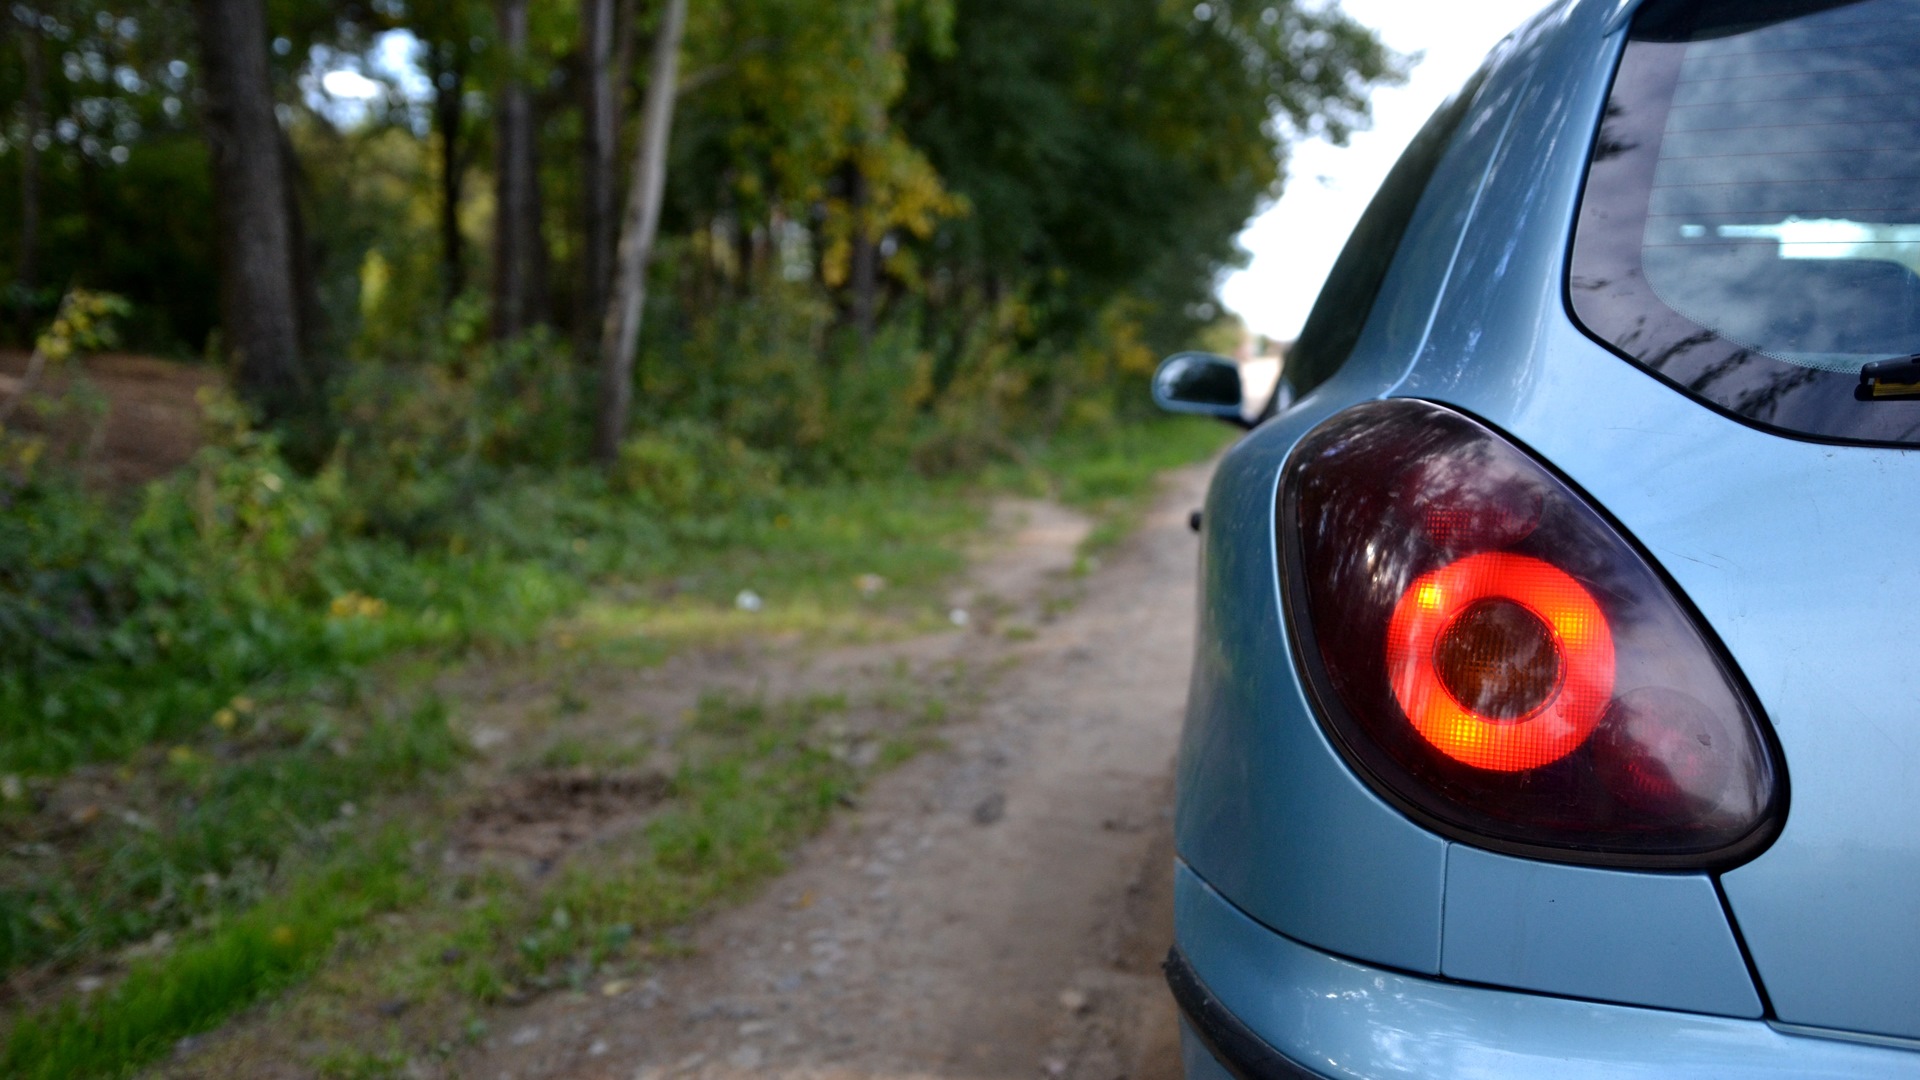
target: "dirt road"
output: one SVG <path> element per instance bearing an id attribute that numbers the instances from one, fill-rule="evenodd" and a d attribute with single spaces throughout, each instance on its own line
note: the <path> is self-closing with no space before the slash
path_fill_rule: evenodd
<path id="1" fill-rule="evenodd" d="M 1157 968 L 1170 936 L 1170 777 L 1192 646 L 1195 540 L 1185 520 L 1202 499 L 1206 470 L 1172 473 L 1144 527 L 1074 586 L 1079 599 L 1062 613 L 1052 613 L 1086 523 L 1071 513 L 1037 501 L 1008 509 L 1011 538 L 982 556 L 955 605 L 974 614 L 971 632 L 937 639 L 982 679 L 982 705 L 941 733 L 945 745 L 881 779 L 855 809 L 802 849 L 790 872 L 753 900 L 700 926 L 691 956 L 663 964 L 648 979 L 555 996 L 497 1015 L 488 1036 L 452 1063 L 454 1073 L 478 1077 L 711 1078 L 770 1076 L 833 1078 L 1155 1078 L 1176 1076 L 1177 1025 Z M 985 632 L 988 619 L 1038 626 L 1030 638 Z"/>

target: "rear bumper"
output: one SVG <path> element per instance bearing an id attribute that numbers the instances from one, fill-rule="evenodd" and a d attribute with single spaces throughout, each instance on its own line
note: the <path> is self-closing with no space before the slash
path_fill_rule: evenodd
<path id="1" fill-rule="evenodd" d="M 1364 965 L 1310 948 L 1255 923 L 1182 864 L 1176 870 L 1176 945 L 1168 965 L 1169 982 L 1185 1016 L 1190 1080 L 1224 1074 L 1243 1080 L 1384 1080 L 1388 1078 L 1555 1078 L 1559 1080 L 1616 1080 L 1633 1077 L 1691 1080 L 1762 1080 L 1920 1077 L 1920 1049 L 1788 1033 L 1763 1022 L 1571 1000 L 1440 981 Z"/>

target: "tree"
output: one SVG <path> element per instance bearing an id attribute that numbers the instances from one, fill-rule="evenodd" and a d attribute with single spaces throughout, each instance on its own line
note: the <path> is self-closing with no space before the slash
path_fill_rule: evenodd
<path id="1" fill-rule="evenodd" d="M 495 9 L 505 69 L 496 97 L 495 217 L 494 232 L 493 334 L 500 339 L 515 337 L 545 321 L 544 250 L 542 236 L 542 211 L 538 179 L 538 145 L 532 96 L 525 77 L 529 61 L 527 0 L 496 0 Z"/>
<path id="2" fill-rule="evenodd" d="M 582 228 L 581 281 L 582 340 L 589 349 L 598 342 L 590 340 L 603 322 L 611 280 L 619 220 L 616 198 L 619 119 L 619 77 L 625 70 L 616 66 L 616 0 L 581 0 L 582 58 Z"/>
<path id="3" fill-rule="evenodd" d="M 1031 314 L 1031 337 L 1070 342 L 1121 297 L 1132 298 L 1155 328 L 1154 345 L 1173 348 L 1202 322 L 1220 269 L 1240 257 L 1233 238 L 1262 201 L 1278 194 L 1291 139 L 1323 133 L 1338 141 L 1365 119 L 1367 87 L 1398 76 L 1398 60 L 1341 10 L 1279 0 L 1172 5 L 1156 0 L 1111 0 L 1094 6 L 1038 0 L 975 0 L 957 9 L 951 50 L 915 49 L 898 120 L 950 187 L 968 200 L 972 213 L 948 220 L 938 240 L 922 251 L 948 285 L 943 304 L 962 310 L 964 296 L 1018 296 Z"/>
<path id="4" fill-rule="evenodd" d="M 654 42 L 640 136 L 636 152 L 626 214 L 621 233 L 614 282 L 603 331 L 600 362 L 599 399 L 594 445 L 595 458 L 605 464 L 616 460 L 624 437 L 631 401 L 633 355 L 637 346 L 646 297 L 646 274 L 656 236 L 665 189 L 668 146 L 678 88 L 679 55 L 686 19 L 687 0 L 667 0 Z"/>
<path id="5" fill-rule="evenodd" d="M 24 92 L 22 98 L 25 137 L 21 144 L 21 214 L 17 271 L 16 317 L 20 339 L 31 341 L 34 332 L 32 298 L 38 287 L 40 204 L 41 187 L 39 138 L 45 126 L 45 74 L 38 11 L 23 7 L 14 9 L 13 28 L 18 37 L 23 63 Z"/>
<path id="6" fill-rule="evenodd" d="M 222 318 L 228 348 L 237 359 L 237 383 L 242 394 L 270 421 L 284 421 L 314 406 L 318 390 L 302 362 L 295 284 L 294 231 L 287 194 L 290 190 L 268 65 L 268 39 L 263 0 L 194 0 L 201 45 L 206 136 L 210 149 L 222 262 Z"/>

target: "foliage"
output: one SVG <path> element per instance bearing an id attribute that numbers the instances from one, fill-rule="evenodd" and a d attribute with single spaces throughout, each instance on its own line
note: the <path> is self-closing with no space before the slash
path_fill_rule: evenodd
<path id="1" fill-rule="evenodd" d="M 0 1054 L 0 1071 L 21 1078 L 60 1078 L 124 1074 L 130 1067 L 156 1058 L 181 1037 L 206 1030 L 235 1010 L 296 979 L 326 956 L 338 934 L 376 912 L 393 908 L 419 893 L 420 885 L 406 858 L 410 837 L 396 829 L 355 847 L 300 877 L 282 894 L 213 929 L 205 937 L 172 953 L 137 963 L 118 986 L 92 1000 L 70 1001 L 15 1023 Z"/>
<path id="2" fill-rule="evenodd" d="M 460 758 L 444 703 L 433 697 L 402 707 L 267 709 L 242 696 L 213 714 L 205 738 L 171 747 L 154 771 L 153 790 L 142 795 L 149 813 L 129 810 L 125 821 L 97 824 L 87 845 L 62 860 L 20 860 L 0 872 L 0 971 L 95 954 L 226 912 L 252 907 L 284 883 L 276 873 L 291 852 L 326 848 L 327 825 L 346 807 L 378 793 L 411 788 Z"/>

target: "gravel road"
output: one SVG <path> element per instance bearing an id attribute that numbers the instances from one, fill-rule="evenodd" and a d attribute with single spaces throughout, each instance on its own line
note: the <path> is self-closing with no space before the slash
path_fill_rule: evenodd
<path id="1" fill-rule="evenodd" d="M 1005 540 L 981 554 L 955 606 L 977 612 L 967 633 L 828 660 L 846 664 L 886 660 L 887 649 L 944 650 L 977 674 L 980 703 L 941 732 L 943 745 L 874 783 L 860 803 L 797 854 L 791 871 L 751 900 L 700 925 L 691 955 L 661 964 L 650 978 L 547 999 L 504 1014 L 452 1070 L 473 1077 L 649 1080 L 778 1076 L 813 1078 L 1156 1078 L 1177 1076 L 1177 1024 L 1157 967 L 1171 936 L 1171 773 L 1192 648 L 1195 543 L 1186 515 L 1202 501 L 1207 469 L 1171 473 L 1144 527 L 1082 579 L 1066 577 L 1087 522 L 1049 502 L 1007 506 Z M 1032 634 L 993 633 L 988 621 L 1034 626 Z M 1077 602 L 1057 611 L 1062 588 L 1072 588 Z"/>

